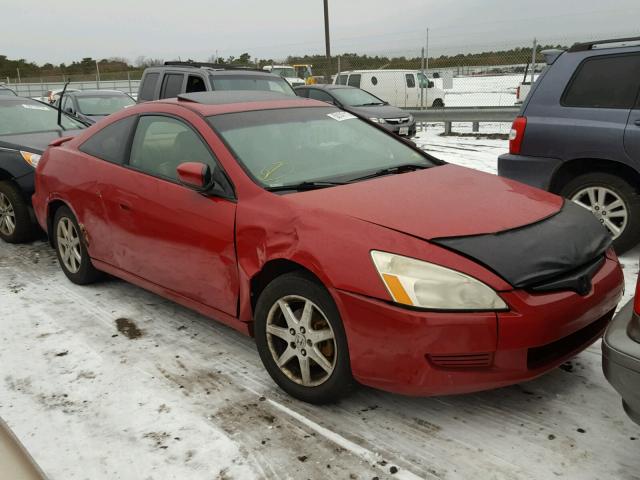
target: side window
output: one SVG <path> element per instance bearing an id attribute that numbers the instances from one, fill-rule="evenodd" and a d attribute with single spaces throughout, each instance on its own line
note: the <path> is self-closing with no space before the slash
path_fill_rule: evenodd
<path id="1" fill-rule="evenodd" d="M 185 123 L 174 118 L 156 115 L 149 115 L 140 117 L 133 141 L 129 163 L 133 168 L 152 175 L 172 180 L 177 180 L 177 174 L 176 170 L 179 165 L 186 162 L 198 162 L 208 164 L 212 170 L 216 167 L 216 162 L 212 154 L 197 133 Z"/>
<path id="2" fill-rule="evenodd" d="M 335 103 L 333 98 L 330 95 L 323 91 L 318 89 L 309 89 L 309 98 L 333 104 Z"/>
<path id="3" fill-rule="evenodd" d="M 165 75 L 163 81 L 160 95 L 160 99 L 177 97 L 181 93 L 184 74 L 174 74 L 170 73 Z"/>
<path id="4" fill-rule="evenodd" d="M 103 128 L 93 135 L 80 146 L 78 150 L 93 156 L 113 163 L 120 164 L 126 163 L 128 142 L 137 117 L 133 115 L 113 123 Z"/>
<path id="5" fill-rule="evenodd" d="M 348 75 L 346 74 L 340 74 L 338 77 L 336 84 L 345 85 L 347 84 Z"/>
<path id="6" fill-rule="evenodd" d="M 297 96 L 305 98 L 308 98 L 308 95 L 309 89 L 304 88 L 300 88 L 294 90 Z"/>
<path id="7" fill-rule="evenodd" d="M 351 74 L 349 77 L 348 81 L 348 85 L 351 86 L 355 87 L 360 88 L 361 78 L 361 74 Z"/>
<path id="8" fill-rule="evenodd" d="M 155 91 L 159 76 L 159 73 L 148 73 L 144 78 L 140 87 L 138 99 L 140 101 L 146 101 L 153 100 L 154 98 Z"/>
<path id="9" fill-rule="evenodd" d="M 206 88 L 203 77 L 196 75 L 189 75 L 187 81 L 186 89 L 186 93 L 199 92 L 206 91 Z"/>
<path id="10" fill-rule="evenodd" d="M 407 88 L 415 88 L 416 84 L 415 82 L 415 78 L 414 74 L 407 74 L 405 75 L 406 79 L 406 84 Z"/>
<path id="11" fill-rule="evenodd" d="M 640 55 L 623 55 L 596 57 L 584 61 L 574 75 L 562 98 L 562 105 L 569 107 L 614 108 L 631 109 L 636 100 L 640 83 Z"/>

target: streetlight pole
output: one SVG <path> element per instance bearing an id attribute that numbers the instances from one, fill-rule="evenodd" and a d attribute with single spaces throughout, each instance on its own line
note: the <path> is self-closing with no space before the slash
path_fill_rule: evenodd
<path id="1" fill-rule="evenodd" d="M 330 71 L 331 59 L 330 44 L 329 21 L 328 4 L 328 0 L 324 0 L 324 13 L 325 35 L 326 58 L 326 62 L 325 79 L 326 83 L 330 83 Z"/>

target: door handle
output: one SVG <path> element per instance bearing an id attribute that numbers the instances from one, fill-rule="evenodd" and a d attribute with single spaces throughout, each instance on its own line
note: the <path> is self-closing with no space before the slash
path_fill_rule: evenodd
<path id="1" fill-rule="evenodd" d="M 640 118 L 639 120 L 637 120 L 633 123 L 637 126 L 640 126 Z"/>
<path id="2" fill-rule="evenodd" d="M 127 211 L 131 211 L 131 205 L 127 203 L 120 202 L 119 205 L 121 210 Z"/>

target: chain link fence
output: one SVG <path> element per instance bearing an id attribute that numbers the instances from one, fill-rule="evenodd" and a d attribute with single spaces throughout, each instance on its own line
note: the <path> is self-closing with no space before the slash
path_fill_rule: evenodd
<path id="1" fill-rule="evenodd" d="M 452 107 L 514 107 L 524 100 L 532 82 L 545 66 L 542 50 L 552 48 L 566 48 L 575 42 L 554 38 L 517 47 L 507 43 L 483 45 L 447 46 L 445 40 L 436 38 L 432 45 L 431 54 L 426 53 L 427 49 L 422 47 L 371 54 L 345 53 L 333 56 L 329 59 L 322 55 L 291 56 L 277 60 L 262 60 L 253 58 L 248 54 L 241 55 L 242 64 L 234 57 L 229 57 L 232 64 L 261 69 L 268 65 L 287 65 L 293 67 L 296 76 L 310 83 L 331 82 L 359 87 L 398 107 L 413 109 Z M 136 95 L 143 68 L 120 72 L 97 72 L 68 75 L 64 74 L 33 76 L 27 78 L 9 77 L 0 80 L 27 96 L 43 96 L 46 91 L 59 88 L 68 80 L 77 89 L 118 89 Z M 586 37 L 585 41 L 595 39 Z"/>

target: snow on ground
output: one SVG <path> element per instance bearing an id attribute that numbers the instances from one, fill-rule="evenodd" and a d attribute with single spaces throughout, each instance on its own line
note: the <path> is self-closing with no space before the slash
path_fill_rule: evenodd
<path id="1" fill-rule="evenodd" d="M 524 384 L 476 394 L 431 398 L 409 398 L 364 388 L 334 406 L 315 407 L 293 400 L 277 389 L 261 365 L 253 340 L 162 298 L 114 278 L 86 287 L 75 286 L 65 279 L 49 246 L 42 240 L 29 245 L 0 245 L 0 416 L 9 424 L 51 479 L 214 479 L 289 478 L 512 479 L 516 478 L 637 479 L 640 428 L 625 417 L 617 395 L 602 376 L 599 345 L 591 347 L 570 362 L 536 380 Z M 435 155 L 452 162 L 494 173 L 497 154 L 505 150 L 505 141 L 438 136 L 439 130 L 432 126 L 417 140 Z M 636 278 L 638 252 L 623 257 L 628 285 Z"/>

